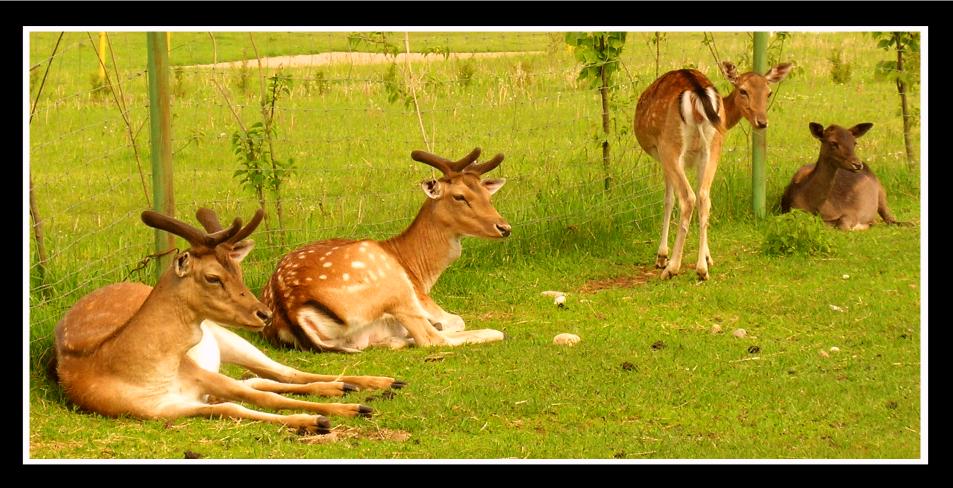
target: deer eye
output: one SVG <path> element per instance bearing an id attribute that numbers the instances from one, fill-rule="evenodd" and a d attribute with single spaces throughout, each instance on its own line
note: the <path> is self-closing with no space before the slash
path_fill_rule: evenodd
<path id="1" fill-rule="evenodd" d="M 466 198 L 462 195 L 453 195 L 453 199 L 457 201 L 466 202 Z"/>
<path id="2" fill-rule="evenodd" d="M 747 91 L 743 89 L 739 89 L 739 91 L 740 95 L 744 97 L 748 97 L 748 95 Z"/>
<path id="3" fill-rule="evenodd" d="M 222 283 L 220 277 L 213 275 L 205 275 L 205 280 L 208 284 L 215 285 L 219 285 Z"/>

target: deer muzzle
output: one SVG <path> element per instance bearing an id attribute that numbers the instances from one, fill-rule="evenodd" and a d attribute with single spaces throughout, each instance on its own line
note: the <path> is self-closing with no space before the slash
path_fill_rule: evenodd
<path id="1" fill-rule="evenodd" d="M 503 224 L 497 223 L 499 224 L 495 224 L 495 228 L 499 233 L 501 237 L 508 237 L 511 233 L 511 226 L 507 223 L 501 223 Z"/>

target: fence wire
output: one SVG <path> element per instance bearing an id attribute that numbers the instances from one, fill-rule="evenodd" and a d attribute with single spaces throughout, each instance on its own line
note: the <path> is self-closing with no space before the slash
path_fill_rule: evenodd
<path id="1" fill-rule="evenodd" d="M 282 229 L 278 228 L 274 193 L 265 190 L 267 218 L 254 237 L 259 245 L 243 266 L 252 289 L 266 281 L 281 255 L 309 241 L 334 237 L 388 238 L 408 226 L 425 198 L 417 184 L 435 175 L 432 169 L 409 159 L 410 152 L 431 141 L 436 153 L 455 160 L 479 145 L 484 151 L 481 161 L 501 151 L 507 158 L 490 176 L 507 177 L 508 183 L 494 198 L 495 206 L 513 225 L 512 241 L 526 246 L 538 241 L 563 242 L 567 228 L 623 228 L 655 237 L 663 190 L 659 165 L 641 151 L 631 131 L 637 95 L 662 71 L 684 67 L 686 54 L 671 52 L 655 67 L 655 48 L 647 42 L 653 33 L 635 33 L 612 84 L 609 175 L 603 174 L 600 91 L 577 79 L 579 66 L 558 33 L 468 33 L 436 34 L 410 33 L 411 49 L 432 52 L 424 62 L 415 62 L 411 74 L 391 57 L 378 64 L 345 63 L 302 67 L 258 68 L 254 48 L 263 56 L 368 50 L 374 45 L 347 43 L 347 33 L 215 33 L 215 46 L 207 33 L 174 33 L 170 40 L 175 216 L 192 224 L 197 207 L 209 206 L 225 220 L 250 217 L 259 204 L 255 193 L 244 187 L 235 173 L 242 168 L 231 141 L 242 129 L 263 121 L 262 96 L 271 77 L 281 75 L 290 89 L 274 103 L 275 158 L 296 161 L 281 185 Z M 31 252 L 31 330 L 45 338 L 74 300 L 100 286 L 127 278 L 153 283 L 155 271 L 128 274 L 152 249 L 154 232 L 138 219 L 146 206 L 133 149 L 148 162 L 148 92 L 144 33 L 111 33 L 106 58 L 110 81 L 122 85 L 122 108 L 97 76 L 99 57 L 86 32 L 67 33 L 55 57 L 48 52 L 57 33 L 31 33 L 30 80 L 52 62 L 49 79 L 30 128 L 30 169 L 49 254 L 46 274 L 41 281 L 35 252 Z M 731 60 L 751 52 L 745 37 L 718 33 L 719 52 Z M 743 165 L 731 168 L 732 151 L 747 151 L 741 130 L 727 137 L 720 171 L 744 171 Z M 709 74 L 720 91 L 727 93 L 727 85 L 700 44 L 692 65 Z M 492 50 L 528 52 L 499 58 L 453 59 L 442 54 Z M 203 67 L 216 59 L 220 62 L 247 60 L 235 67 Z M 494 249 L 495 243 L 475 240 L 466 249 Z M 612 176 L 613 191 L 603 191 L 604 177 Z M 403 50 L 402 35 L 391 38 Z"/>

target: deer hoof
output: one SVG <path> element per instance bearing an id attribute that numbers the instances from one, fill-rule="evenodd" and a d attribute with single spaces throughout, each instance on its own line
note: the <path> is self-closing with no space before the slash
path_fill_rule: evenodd
<path id="1" fill-rule="evenodd" d="M 668 259 L 666 255 L 658 254 L 660 255 L 657 255 L 656 265 L 655 263 L 656 268 L 661 269 L 665 268 L 666 267 L 668 263 Z"/>
<path id="2" fill-rule="evenodd" d="M 708 269 L 704 270 L 697 270 L 698 279 L 702 281 L 707 281 L 709 278 L 709 274 L 707 270 Z"/>
<path id="3" fill-rule="evenodd" d="M 364 417 L 371 417 L 373 413 L 373 408 L 362 405 L 359 405 L 358 410 L 358 415 Z"/>
<path id="4" fill-rule="evenodd" d="M 349 383 L 344 382 L 342 386 L 342 390 L 345 394 L 346 393 L 354 391 L 360 391 L 360 388 L 356 385 Z"/>
<path id="5" fill-rule="evenodd" d="M 400 389 L 408 385 L 405 381 L 396 380 L 391 383 L 390 388 L 395 389 Z"/>
<path id="6" fill-rule="evenodd" d="M 670 269 L 666 267 L 667 268 L 663 269 L 660 275 L 660 279 L 665 280 L 673 278 L 674 276 L 678 274 L 677 271 L 671 271 Z"/>
<path id="7" fill-rule="evenodd" d="M 298 435 L 305 435 L 311 433 L 323 435 L 329 434 L 331 425 L 329 420 L 325 417 L 320 415 L 315 417 L 315 423 L 312 425 L 299 427 L 297 431 Z"/>

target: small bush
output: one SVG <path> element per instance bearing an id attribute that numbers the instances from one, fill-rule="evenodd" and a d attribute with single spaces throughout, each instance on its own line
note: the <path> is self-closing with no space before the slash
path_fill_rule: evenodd
<path id="1" fill-rule="evenodd" d="M 799 210 L 793 210 L 788 213 L 776 217 L 768 224 L 762 249 L 766 255 L 802 255 L 831 254 L 833 247 L 829 229 L 819 217 Z"/>
<path id="2" fill-rule="evenodd" d="M 841 50 L 833 50 L 831 55 L 828 59 L 831 63 L 831 78 L 834 83 L 839 84 L 844 84 L 850 81 L 851 77 L 851 64 L 843 61 L 841 55 Z"/>
<path id="3" fill-rule="evenodd" d="M 475 69 L 472 61 L 469 60 L 459 64 L 457 78 L 459 84 L 464 87 L 469 87 L 473 80 Z"/>

